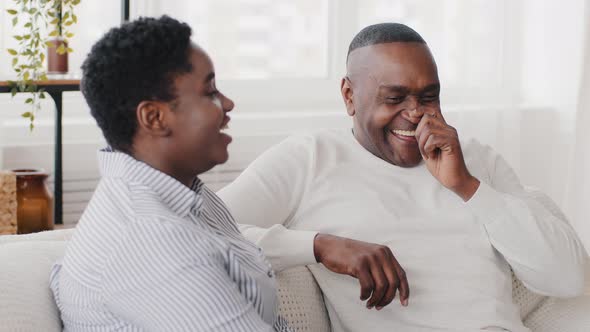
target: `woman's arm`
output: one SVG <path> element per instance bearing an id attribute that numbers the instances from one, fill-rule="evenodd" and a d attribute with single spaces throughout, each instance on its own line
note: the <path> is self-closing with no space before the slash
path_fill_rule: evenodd
<path id="1" fill-rule="evenodd" d="M 223 254 L 216 249 L 214 244 L 201 233 L 187 231 L 186 225 L 180 226 L 170 223 L 165 225 L 141 221 L 141 225 L 133 226 L 128 230 L 134 236 L 127 236 L 110 260 L 105 270 L 103 295 L 108 310 L 121 319 L 145 330 L 164 331 L 272 331 L 272 327 L 263 321 L 252 304 L 246 301 L 224 266 Z"/>

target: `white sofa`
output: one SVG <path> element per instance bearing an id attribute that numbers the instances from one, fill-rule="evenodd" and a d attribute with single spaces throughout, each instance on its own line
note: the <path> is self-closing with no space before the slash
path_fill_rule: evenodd
<path id="1" fill-rule="evenodd" d="M 60 319 L 49 288 L 48 278 L 51 266 L 63 253 L 68 240 L 73 230 L 69 229 L 26 235 L 0 236 L 0 331 L 44 331 L 48 332 L 61 331 Z M 531 293 L 515 278 L 513 285 L 513 298 L 520 305 L 522 321 L 534 332 L 590 332 L 590 270 L 586 275 L 587 283 L 585 295 L 572 299 L 548 298 Z M 280 305 L 280 312 L 297 331 L 321 332 L 330 331 L 330 322 L 320 289 L 308 269 L 303 266 L 278 273 Z M 542 202 L 556 213 L 560 213 L 556 206 L 542 194 L 535 193 Z"/>

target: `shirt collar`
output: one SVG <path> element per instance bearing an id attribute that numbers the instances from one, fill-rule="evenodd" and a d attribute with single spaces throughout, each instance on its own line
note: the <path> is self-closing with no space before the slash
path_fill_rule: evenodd
<path id="1" fill-rule="evenodd" d="M 164 204 L 166 204 L 173 212 L 184 218 L 190 211 L 193 206 L 196 212 L 200 209 L 203 200 L 201 195 L 203 183 L 196 176 L 190 188 L 186 186 L 177 180 L 145 163 L 136 159 L 125 153 L 115 151 L 110 147 L 98 151 L 98 160 L 100 173 L 102 177 L 111 178 L 120 178 L 130 182 L 137 182 L 148 187 L 156 193 Z"/>

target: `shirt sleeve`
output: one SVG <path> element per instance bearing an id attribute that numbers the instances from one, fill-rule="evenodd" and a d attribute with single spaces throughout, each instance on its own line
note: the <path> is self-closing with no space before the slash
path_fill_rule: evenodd
<path id="1" fill-rule="evenodd" d="M 304 136 L 290 138 L 271 148 L 255 160 L 236 180 L 220 190 L 217 194 L 224 202 L 239 225 L 241 231 L 247 239 L 257 244 L 262 249 L 276 271 L 280 271 L 294 266 L 316 264 L 313 248 L 313 243 L 317 232 L 288 229 L 289 223 L 296 210 L 309 182 L 310 175 L 314 168 L 313 138 Z"/>
<path id="2" fill-rule="evenodd" d="M 191 232 L 177 225 L 151 225 L 147 222 L 140 226 L 132 227 L 128 230 L 134 236 L 128 236 L 114 252 L 105 271 L 103 293 L 108 310 L 121 319 L 147 331 L 273 331 L 272 327 L 265 323 L 254 308 L 239 291 L 238 287 L 231 279 L 224 265 L 223 252 L 216 249 L 212 242 L 196 232 Z"/>
<path id="3" fill-rule="evenodd" d="M 584 248 L 574 230 L 562 216 L 556 216 L 526 192 L 517 176 L 504 159 L 489 148 L 485 148 L 481 160 L 485 160 L 489 174 L 488 184 L 480 179 L 480 186 L 474 195 L 466 204 L 476 217 L 476 221 L 483 225 L 493 246 L 508 262 L 516 275 L 526 287 L 537 293 L 550 296 L 569 297 L 583 293 L 586 256 Z"/>

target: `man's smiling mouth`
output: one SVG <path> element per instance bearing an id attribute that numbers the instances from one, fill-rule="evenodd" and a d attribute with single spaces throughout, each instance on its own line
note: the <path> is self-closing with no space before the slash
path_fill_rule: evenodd
<path id="1" fill-rule="evenodd" d="M 396 135 L 404 136 L 409 137 L 415 137 L 416 131 L 414 130 L 391 130 L 392 133 Z"/>
<path id="2" fill-rule="evenodd" d="M 401 141 L 407 144 L 416 144 L 417 140 L 415 134 L 416 136 L 416 131 L 414 130 L 390 129 L 388 132 L 391 136 L 395 138 L 398 142 Z"/>

